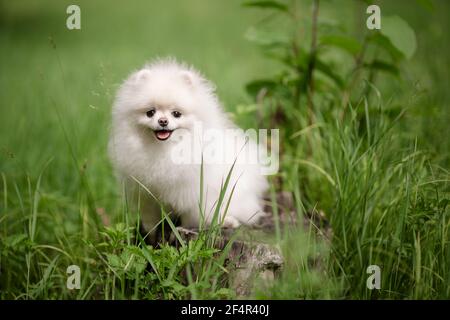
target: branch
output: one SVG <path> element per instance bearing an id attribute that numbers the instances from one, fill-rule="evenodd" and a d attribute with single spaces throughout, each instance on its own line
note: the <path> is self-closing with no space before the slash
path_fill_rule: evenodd
<path id="1" fill-rule="evenodd" d="M 313 112 L 314 106 L 313 102 L 314 88 L 314 79 L 313 74 L 315 66 L 316 57 L 317 51 L 317 29 L 319 9 L 319 0 L 313 0 L 313 15 L 312 19 L 311 44 L 310 56 L 308 65 L 307 76 L 307 94 L 308 102 L 309 122 L 310 126 L 313 122 Z"/>

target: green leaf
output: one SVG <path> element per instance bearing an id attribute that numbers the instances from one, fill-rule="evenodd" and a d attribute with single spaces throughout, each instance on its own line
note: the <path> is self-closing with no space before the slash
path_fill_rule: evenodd
<path id="1" fill-rule="evenodd" d="M 288 11 L 288 7 L 286 5 L 276 1 L 262 0 L 255 0 L 253 1 L 247 1 L 242 4 L 242 6 L 247 7 L 256 7 L 266 9 L 273 9 L 282 11 L 286 12 Z"/>
<path id="2" fill-rule="evenodd" d="M 118 256 L 114 254 L 106 254 L 108 262 L 109 265 L 114 268 L 120 268 L 122 267 L 122 263 L 119 256 Z"/>
<path id="3" fill-rule="evenodd" d="M 233 297 L 234 295 L 234 291 L 228 288 L 221 288 L 215 292 L 213 292 L 213 297 L 214 297 L 218 299 L 229 299 Z"/>
<path id="4" fill-rule="evenodd" d="M 416 35 L 414 31 L 408 24 L 408 23 L 398 16 L 390 16 L 388 17 L 383 17 L 381 23 L 381 33 L 386 37 L 387 37 L 394 47 L 400 51 L 406 58 L 410 59 L 413 55 L 417 47 Z"/>
<path id="5" fill-rule="evenodd" d="M 236 113 L 242 115 L 242 114 L 246 114 L 251 113 L 257 110 L 258 109 L 258 105 L 254 104 L 238 104 L 236 108 Z"/>
<path id="6" fill-rule="evenodd" d="M 4 243 L 5 247 L 17 248 L 18 246 L 28 238 L 26 234 L 17 234 L 9 236 L 5 238 L 4 239 Z"/>
<path id="7" fill-rule="evenodd" d="M 333 70 L 334 69 L 322 61 L 317 59 L 315 63 L 315 69 L 321 72 L 330 78 L 341 88 L 342 88 L 344 84 L 343 81 L 340 76 L 336 74 Z"/>
<path id="8" fill-rule="evenodd" d="M 387 37 L 380 33 L 376 33 L 369 38 L 370 41 L 386 51 L 391 57 L 394 61 L 398 61 L 404 59 L 405 57 L 391 42 Z"/>
<path id="9" fill-rule="evenodd" d="M 362 47 L 360 43 L 355 39 L 347 36 L 341 35 L 327 35 L 320 38 L 320 43 L 321 45 L 325 45 L 337 47 L 346 51 L 353 55 L 357 54 L 361 51 Z"/>
<path id="10" fill-rule="evenodd" d="M 171 280 L 165 280 L 160 284 L 164 287 L 173 289 L 173 290 L 178 293 L 182 292 L 186 290 L 186 287 L 179 283 L 175 281 Z"/>
<path id="11" fill-rule="evenodd" d="M 373 62 L 365 64 L 364 66 L 368 68 L 374 69 L 386 72 L 396 76 L 399 76 L 400 73 L 398 67 L 392 64 L 379 60 L 374 60 Z"/>

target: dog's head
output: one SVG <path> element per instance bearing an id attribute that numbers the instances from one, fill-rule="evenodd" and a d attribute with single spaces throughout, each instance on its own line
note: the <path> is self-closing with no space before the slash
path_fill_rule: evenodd
<path id="1" fill-rule="evenodd" d="M 207 127 L 214 127 L 216 122 L 224 117 L 219 116 L 221 110 L 212 85 L 196 71 L 189 67 L 179 64 L 172 60 L 164 60 L 149 65 L 131 75 L 124 83 L 119 90 L 114 107 L 114 118 L 119 121 L 124 121 L 138 129 L 140 133 L 151 135 L 155 143 L 166 143 L 172 136 L 177 134 L 177 130 L 182 129 L 192 130 L 196 122 L 200 122 Z"/>

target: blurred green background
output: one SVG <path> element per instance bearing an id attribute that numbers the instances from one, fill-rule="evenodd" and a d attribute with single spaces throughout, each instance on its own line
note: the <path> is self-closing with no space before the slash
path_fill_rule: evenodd
<path id="1" fill-rule="evenodd" d="M 127 75 L 153 58 L 171 56 L 193 65 L 216 84 L 219 97 L 228 112 L 234 113 L 238 124 L 249 126 L 256 123 L 254 114 L 236 115 L 237 106 L 254 104 L 253 98 L 246 93 L 245 84 L 254 79 L 266 78 L 282 69 L 283 65 L 267 58 L 256 45 L 244 38 L 249 27 L 263 23 L 266 11 L 243 9 L 239 0 L 143 1 L 139 0 L 116 2 L 102 0 L 70 1 L 35 0 L 19 1 L 0 0 L 0 168 L 2 188 L 0 207 L 0 240 L 7 239 L 16 245 L 11 236 L 28 233 L 27 224 L 35 212 L 38 217 L 35 245 L 51 243 L 81 260 L 87 251 L 85 243 L 70 244 L 78 239 L 84 226 L 80 221 L 89 202 L 94 202 L 95 208 L 104 208 L 114 222 L 121 221 L 122 205 L 119 188 L 113 174 L 107 153 L 111 106 L 116 89 Z M 415 55 L 400 66 L 402 77 L 382 74 L 377 83 L 386 105 L 409 109 L 393 135 L 404 142 L 401 149 L 392 151 L 392 159 L 417 143 L 428 157 L 423 163 L 433 162 L 448 178 L 450 141 L 450 78 L 450 3 L 444 0 L 396 1 L 377 1 L 385 15 L 398 14 L 410 24 L 416 33 L 418 46 Z M 450 280 L 449 266 L 433 258 L 439 254 L 443 261 L 448 255 L 448 220 L 438 214 L 430 213 L 441 225 L 429 229 L 442 231 L 437 241 L 426 244 L 429 278 L 426 294 L 418 293 L 413 285 L 403 288 L 403 277 L 396 277 L 391 291 L 401 297 L 414 291 L 415 297 L 448 297 L 449 291 L 435 292 L 435 282 L 444 287 Z M 365 1 L 321 0 L 320 19 L 334 28 L 346 26 L 356 38 L 365 27 Z M 6 297 L 18 297 L 26 286 L 20 282 L 27 271 L 22 253 L 27 252 L 27 264 L 36 247 L 31 247 L 5 253 L 0 263 L 8 268 L 7 276 L 0 279 L 7 289 Z M 341 200 L 314 170 L 301 171 L 302 177 L 290 176 L 303 192 L 304 176 L 311 175 L 306 190 L 308 206 L 313 207 L 318 201 L 333 214 L 334 205 Z M 66 9 L 72 3 L 81 7 L 81 30 L 67 30 L 66 25 Z M 371 221 L 377 231 L 383 222 L 388 226 L 396 224 L 384 219 L 385 210 L 375 199 L 371 206 L 359 203 L 364 217 L 379 209 L 380 223 Z M 374 160 L 361 175 L 361 182 L 373 171 L 380 175 L 377 184 L 386 187 L 383 174 L 391 163 L 377 166 L 375 154 Z M 45 258 L 34 264 L 28 280 L 39 284 L 49 259 Z M 335 143 L 320 136 L 318 140 L 318 166 L 329 166 L 327 148 L 320 154 L 323 145 Z M 337 250 L 350 269 L 366 267 L 355 256 L 347 255 L 346 249 Z M 409 226 L 424 225 L 431 205 L 412 218 Z M 310 25 L 311 1 L 302 1 L 304 24 Z M 402 181 L 387 191 L 400 203 L 409 204 L 398 191 Z M 414 239 L 409 237 L 404 256 L 408 264 L 414 250 Z M 335 53 L 336 69 L 345 67 L 348 60 Z M 268 25 L 275 31 L 284 30 L 283 20 L 279 19 Z M 357 239 L 359 222 L 348 224 L 349 233 Z M 371 239 L 373 248 L 378 246 L 378 240 L 393 244 L 387 230 L 384 239 Z M 356 272 L 332 280 L 351 283 Z M 354 288 L 350 283 L 345 297 L 351 296 Z M 41 290 L 29 297 L 45 298 Z M 343 221 L 347 221 L 345 207 L 340 213 Z M 351 136 L 344 124 L 341 134 Z M 363 279 L 359 285 L 363 293 L 366 285 Z M 351 204 L 353 193 L 344 194 Z M 355 292 L 354 297 L 363 298 L 367 296 Z M 289 278 L 284 283 L 298 285 Z M 64 264 L 58 274 L 65 274 Z M 341 297 L 339 293 L 333 293 L 328 296 Z M 332 173 L 334 168 L 330 165 L 327 169 Z M 357 143 L 355 155 L 361 146 Z M 315 280 L 321 286 L 322 278 Z M 306 28 L 302 36 L 308 37 Z M 446 200 L 438 198 L 436 204 Z M 448 193 L 448 182 L 444 189 Z"/>
<path id="2" fill-rule="evenodd" d="M 264 59 L 253 45 L 244 39 L 244 33 L 247 27 L 258 18 L 258 13 L 241 9 L 239 1 L 133 1 L 119 4 L 106 1 L 77 1 L 81 9 L 81 30 L 67 30 L 66 25 L 66 9 L 72 1 L 2 1 L 0 7 L 0 99 L 1 155 L 0 170 L 12 176 L 37 175 L 42 169 L 45 162 L 53 158 L 49 171 L 45 177 L 61 194 L 71 194 L 77 190 L 76 173 L 64 133 L 65 129 L 75 157 L 96 175 L 92 180 L 94 191 L 100 199 L 116 188 L 106 157 L 106 148 L 111 106 L 115 91 L 123 79 L 131 72 L 153 58 L 171 56 L 194 65 L 217 85 L 219 95 L 227 109 L 231 110 L 237 104 L 250 101 L 244 90 L 244 84 L 254 77 L 261 76 L 270 71 L 272 65 Z"/>
<path id="3" fill-rule="evenodd" d="M 171 56 L 194 65 L 217 85 L 219 96 L 228 111 L 233 111 L 237 105 L 251 103 L 251 98 L 245 93 L 244 84 L 251 80 L 272 74 L 280 65 L 264 57 L 255 46 L 243 37 L 247 29 L 261 20 L 262 11 L 242 9 L 240 0 L 224 1 L 132 1 L 120 4 L 107 1 L 76 1 L 81 8 L 81 30 L 67 30 L 66 25 L 66 9 L 72 1 L 0 1 L 0 84 L 1 170 L 17 174 L 25 172 L 36 174 L 50 157 L 55 157 L 52 166 L 65 171 L 70 171 L 70 160 L 61 126 L 64 126 L 79 159 L 87 160 L 90 166 L 102 164 L 96 171 L 103 170 L 111 102 L 117 87 L 128 74 L 153 58 Z M 424 123 L 435 122 L 445 132 L 429 131 L 427 136 L 431 139 L 449 135 L 447 123 L 450 116 L 444 111 L 450 100 L 448 88 L 450 68 L 448 6 L 447 1 L 425 2 L 433 5 L 420 7 L 409 1 L 381 1 L 383 14 L 398 13 L 412 25 L 418 37 L 418 52 L 405 67 L 408 82 L 380 81 L 384 96 L 397 98 L 413 94 L 420 95 L 427 90 L 427 101 L 415 99 L 427 108 L 426 117 L 422 117 L 421 108 L 415 132 L 420 132 Z M 365 7 L 353 5 L 355 1 L 322 1 L 321 19 L 365 26 L 357 11 Z M 70 187 L 65 181 L 71 174 L 66 174 L 58 186 L 63 190 Z M 445 152 L 446 143 L 435 144 L 440 152 Z"/>

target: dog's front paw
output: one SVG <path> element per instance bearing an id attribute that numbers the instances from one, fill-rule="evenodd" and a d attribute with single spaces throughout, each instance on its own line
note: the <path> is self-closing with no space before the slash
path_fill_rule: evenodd
<path id="1" fill-rule="evenodd" d="M 226 216 L 223 220 L 222 228 L 230 228 L 235 229 L 239 227 L 241 223 L 235 218 L 231 216 Z"/>

